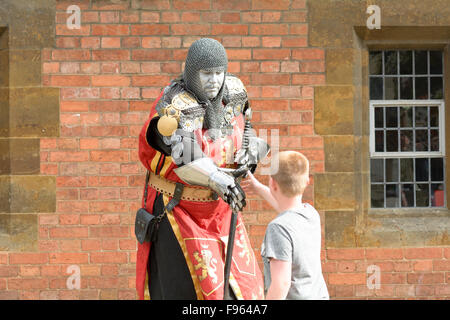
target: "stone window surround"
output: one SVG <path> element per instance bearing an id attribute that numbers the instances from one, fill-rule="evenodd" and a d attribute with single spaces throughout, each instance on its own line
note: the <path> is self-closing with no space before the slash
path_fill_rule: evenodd
<path id="1" fill-rule="evenodd" d="M 450 225 L 450 217 L 448 208 L 378 209 L 370 209 L 369 105 L 369 81 L 368 70 L 369 50 L 392 49 L 436 49 L 444 51 L 444 62 L 448 61 L 450 49 L 449 37 L 450 27 L 404 26 L 384 27 L 380 30 L 370 30 L 346 20 L 347 24 L 343 30 L 352 29 L 352 39 L 340 38 L 320 37 L 322 26 L 312 29 L 313 35 L 312 46 L 326 47 L 326 85 L 315 88 L 315 132 L 324 136 L 325 152 L 325 172 L 316 174 L 314 196 L 316 208 L 325 214 L 325 247 L 387 247 L 410 246 L 440 246 L 449 244 L 448 232 Z M 450 65 L 445 63 L 445 99 L 446 106 L 450 100 Z M 446 117 L 446 150 L 449 146 L 450 119 L 448 111 Z M 446 185 L 449 180 L 448 167 L 446 167 Z"/>
<path id="2" fill-rule="evenodd" d="M 382 30 L 369 30 L 364 27 L 354 27 L 355 33 L 359 40 L 361 59 L 363 63 L 361 78 L 362 82 L 361 93 L 362 109 L 361 119 L 363 140 L 369 137 L 369 105 L 370 101 L 368 87 L 369 76 L 368 71 L 368 52 L 373 50 L 396 49 L 415 49 L 442 50 L 444 55 L 444 101 L 447 106 L 450 100 L 450 66 L 448 62 L 450 57 L 450 44 L 448 37 L 449 28 L 403 27 L 393 27 Z M 446 228 L 448 224 L 449 210 L 445 208 L 400 208 L 378 209 L 370 208 L 370 167 L 369 142 L 363 145 L 360 153 L 362 172 L 362 185 L 364 190 L 361 194 L 361 198 L 368 220 L 380 222 L 385 227 L 389 226 L 401 233 L 416 232 L 415 239 L 407 236 L 402 241 L 402 245 L 417 245 L 440 244 L 438 239 L 446 237 Z M 445 147 L 448 151 L 450 130 L 450 117 L 447 111 L 445 117 Z M 448 161 L 445 161 L 445 180 L 447 186 L 450 178 Z M 378 230 L 379 237 L 383 237 L 383 230 Z M 447 188 L 445 197 L 449 198 L 450 192 Z M 447 223 L 443 223 L 441 217 L 446 217 Z M 365 230 L 371 228 L 369 223 Z M 430 29 L 434 29 L 432 33 Z"/>

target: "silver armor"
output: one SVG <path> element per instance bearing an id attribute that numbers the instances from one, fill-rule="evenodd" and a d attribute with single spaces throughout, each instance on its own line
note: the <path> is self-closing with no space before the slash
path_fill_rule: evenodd
<path id="1" fill-rule="evenodd" d="M 240 187 L 235 182 L 235 178 L 231 175 L 219 169 L 209 157 L 204 157 L 193 161 L 181 167 L 174 169 L 174 171 L 180 179 L 189 184 L 212 188 L 218 195 L 233 207 L 234 205 L 237 210 L 241 210 L 245 205 L 245 195 Z"/>

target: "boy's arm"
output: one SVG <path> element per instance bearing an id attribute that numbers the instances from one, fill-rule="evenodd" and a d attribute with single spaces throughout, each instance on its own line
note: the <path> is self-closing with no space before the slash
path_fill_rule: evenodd
<path id="1" fill-rule="evenodd" d="M 266 296 L 266 300 L 281 300 L 285 299 L 288 293 L 289 289 L 291 285 L 291 262 L 289 261 L 278 260 L 272 258 L 270 261 L 270 265 L 271 283 Z"/>
<path id="2" fill-rule="evenodd" d="M 241 188 L 242 186 L 245 192 L 247 192 L 250 188 L 254 191 L 261 197 L 265 200 L 278 212 L 279 212 L 278 204 L 277 202 L 273 197 L 270 191 L 269 187 L 268 187 L 264 185 L 255 178 L 253 174 L 249 172 L 248 175 L 248 179 L 244 180 L 241 184 Z"/>

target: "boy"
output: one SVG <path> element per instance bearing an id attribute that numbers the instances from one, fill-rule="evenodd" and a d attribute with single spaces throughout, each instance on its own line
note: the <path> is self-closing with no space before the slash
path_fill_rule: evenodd
<path id="1" fill-rule="evenodd" d="M 322 273 L 320 256 L 321 246 L 321 229 L 319 213 L 310 205 L 302 202 L 302 196 L 309 181 L 309 163 L 306 157 L 301 153 L 292 151 L 284 151 L 274 157 L 274 161 L 279 161 L 278 171 L 270 176 L 269 187 L 262 184 L 249 172 L 249 178 L 241 183 L 245 192 L 256 193 L 269 202 L 274 209 L 279 213 L 277 217 L 269 223 L 261 249 L 261 253 L 264 264 L 264 278 L 267 300 L 290 299 L 303 300 L 310 299 L 316 300 L 323 299 L 329 299 L 328 291 Z"/>

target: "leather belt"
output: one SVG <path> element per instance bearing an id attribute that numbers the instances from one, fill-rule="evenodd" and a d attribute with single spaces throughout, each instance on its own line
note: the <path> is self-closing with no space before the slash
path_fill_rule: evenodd
<path id="1" fill-rule="evenodd" d="M 185 185 L 182 192 L 181 199 L 182 200 L 192 201 L 197 202 L 209 202 L 217 200 L 217 195 L 211 189 L 197 186 L 195 187 L 189 185 Z M 149 186 L 157 191 L 165 194 L 173 198 L 176 185 L 176 183 L 168 180 L 160 176 L 150 172 Z"/>

